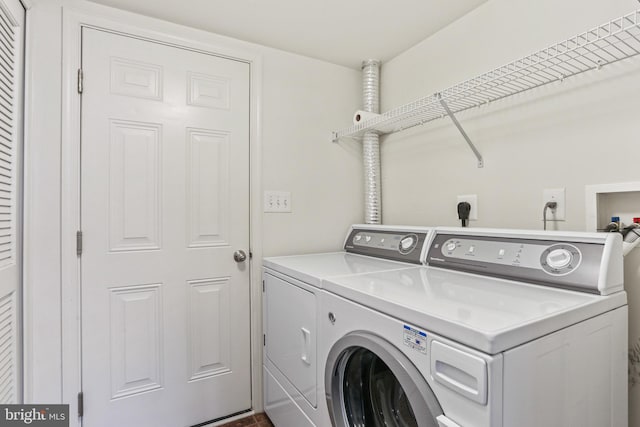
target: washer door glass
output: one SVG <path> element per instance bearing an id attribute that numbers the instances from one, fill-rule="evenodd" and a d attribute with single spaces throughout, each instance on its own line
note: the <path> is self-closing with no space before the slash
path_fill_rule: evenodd
<path id="1" fill-rule="evenodd" d="M 328 355 L 325 376 L 325 387 L 329 412 L 335 427 L 438 427 L 436 417 L 443 414 L 441 407 L 423 375 L 403 352 L 384 339 L 368 332 L 358 331 L 344 336 L 333 345 Z"/>
<path id="2" fill-rule="evenodd" d="M 364 348 L 359 348 L 352 353 L 346 362 L 342 386 L 345 412 L 349 426 L 394 427 L 419 427 L 407 396 L 400 383 L 388 366 L 374 353 Z"/>

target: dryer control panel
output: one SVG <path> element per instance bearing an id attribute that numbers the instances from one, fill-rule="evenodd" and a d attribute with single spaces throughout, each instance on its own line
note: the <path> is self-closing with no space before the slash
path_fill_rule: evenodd
<path id="1" fill-rule="evenodd" d="M 550 286 L 562 287 L 592 293 L 601 293 L 609 291 L 603 284 L 609 269 L 621 269 L 621 253 L 616 249 L 620 242 L 615 237 L 604 234 L 584 233 L 573 233 L 564 237 L 554 233 L 521 232 L 490 230 L 475 230 L 456 233 L 451 230 L 437 230 L 428 252 L 427 262 L 430 266 L 434 266 Z M 618 254 L 619 260 L 612 258 L 612 254 Z M 620 281 L 615 287 L 622 286 Z"/>
<path id="2" fill-rule="evenodd" d="M 427 228 L 415 227 L 399 228 L 371 225 L 364 226 L 353 226 L 350 231 L 345 241 L 344 248 L 347 252 L 387 259 L 417 264 L 422 264 L 423 256 L 426 249 L 431 230 Z"/>

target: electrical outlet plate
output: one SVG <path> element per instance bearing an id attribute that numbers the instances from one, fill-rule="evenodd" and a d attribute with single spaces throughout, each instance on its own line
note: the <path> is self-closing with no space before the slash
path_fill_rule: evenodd
<path id="1" fill-rule="evenodd" d="M 565 213 L 566 204 L 565 197 L 565 188 L 557 188 L 553 189 L 544 189 L 543 194 L 542 208 L 544 208 L 545 204 L 550 201 L 553 201 L 557 203 L 557 206 L 555 210 L 549 209 L 547 211 L 547 221 L 565 221 L 566 214 Z"/>
<path id="2" fill-rule="evenodd" d="M 291 213 L 291 193 L 286 191 L 264 191 L 264 212 L 277 213 Z"/>
<path id="3" fill-rule="evenodd" d="M 457 218 L 457 204 L 462 202 L 466 202 L 471 205 L 471 209 L 469 215 L 469 220 L 475 221 L 478 220 L 478 200 L 477 195 L 461 195 L 457 196 L 457 200 L 456 207 L 454 207 L 454 212 Z"/>

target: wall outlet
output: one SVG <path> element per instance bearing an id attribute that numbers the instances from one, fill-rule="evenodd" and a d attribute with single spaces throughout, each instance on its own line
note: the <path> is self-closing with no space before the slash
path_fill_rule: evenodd
<path id="1" fill-rule="evenodd" d="M 264 191 L 264 212 L 279 213 L 288 213 L 292 212 L 291 207 L 291 193 L 286 191 Z"/>
<path id="2" fill-rule="evenodd" d="M 477 195 L 461 195 L 457 196 L 457 202 L 454 210 L 457 218 L 457 204 L 462 202 L 466 202 L 471 205 L 471 209 L 469 215 L 469 220 L 474 220 L 472 221 L 478 220 L 478 202 Z"/>
<path id="3" fill-rule="evenodd" d="M 557 206 L 555 210 L 549 209 L 547 211 L 547 221 L 565 221 L 565 210 L 566 206 L 565 195 L 565 188 L 558 188 L 554 189 L 544 189 L 543 194 L 542 209 L 547 202 L 553 201 L 557 203 Z"/>

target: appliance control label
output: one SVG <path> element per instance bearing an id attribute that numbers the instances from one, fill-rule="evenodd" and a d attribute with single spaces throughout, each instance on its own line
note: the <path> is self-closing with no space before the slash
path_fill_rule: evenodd
<path id="1" fill-rule="evenodd" d="M 403 330 L 403 341 L 405 345 L 424 354 L 428 353 L 427 352 L 427 336 L 426 332 L 419 330 L 408 325 L 404 325 Z"/>

